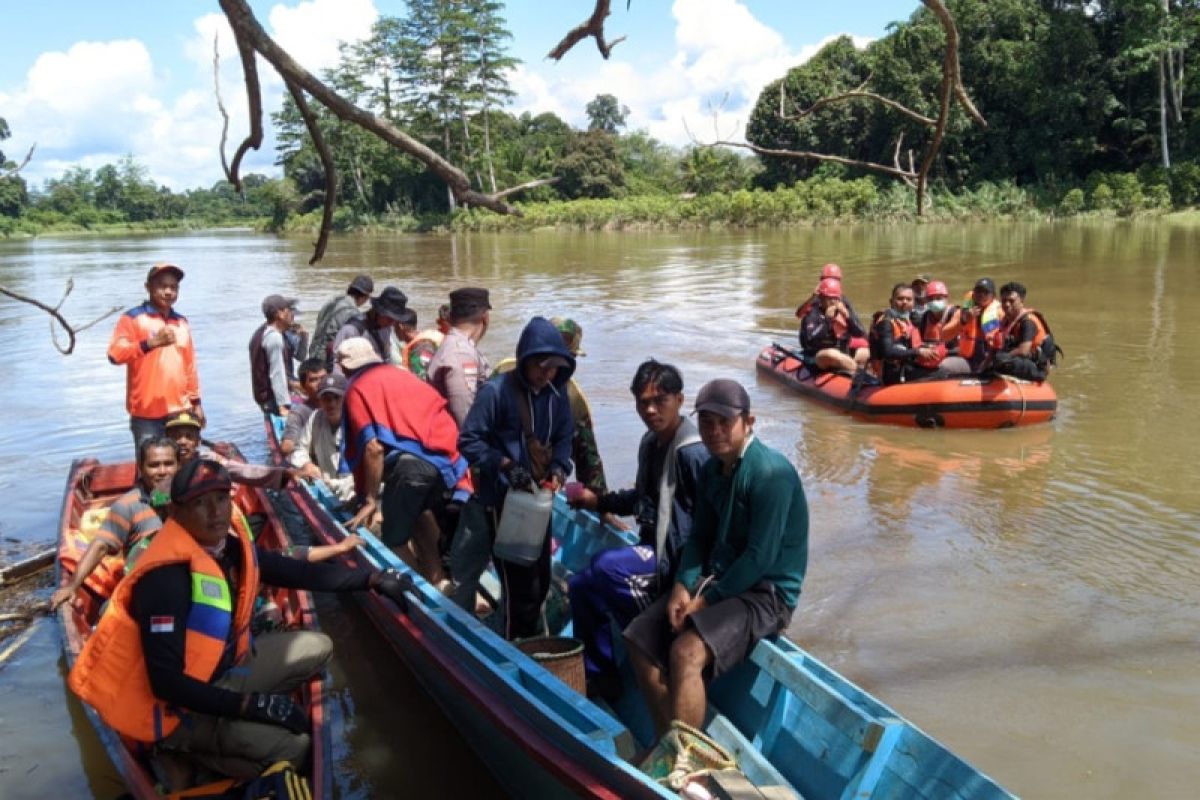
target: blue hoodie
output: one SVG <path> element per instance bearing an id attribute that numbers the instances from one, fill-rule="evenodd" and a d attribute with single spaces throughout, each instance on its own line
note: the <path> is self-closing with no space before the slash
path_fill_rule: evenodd
<path id="1" fill-rule="evenodd" d="M 498 468 L 505 456 L 530 470 L 531 464 L 525 447 L 523 426 L 517 398 L 530 402 L 532 427 L 535 437 L 552 448 L 551 470 L 568 476 L 573 468 L 570 460 L 573 422 L 566 386 L 575 369 L 575 358 L 567 348 L 557 328 L 545 318 L 538 316 L 530 320 L 521 333 L 517 347 L 517 368 L 493 379 L 480 388 L 461 430 L 458 442 L 461 453 L 478 472 L 477 499 L 486 507 L 498 507 L 508 489 L 508 481 Z M 569 363 L 567 367 L 559 368 L 551 384 L 534 395 L 523 375 L 527 360 L 559 355 Z"/>

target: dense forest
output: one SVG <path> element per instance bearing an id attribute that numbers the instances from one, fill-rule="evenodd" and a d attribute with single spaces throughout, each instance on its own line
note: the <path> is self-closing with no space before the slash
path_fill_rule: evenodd
<path id="1" fill-rule="evenodd" d="M 322 77 L 344 97 L 397 125 L 464 169 L 475 187 L 486 194 L 540 180 L 556 179 L 512 196 L 526 216 L 515 219 L 455 206 L 446 186 L 412 158 L 324 111 L 316 111 L 338 171 L 338 229 L 379 225 L 413 230 L 433 227 L 500 228 L 555 224 L 614 227 L 630 224 L 780 224 L 837 218 L 903 218 L 912 215 L 911 189 L 898 181 L 851 165 L 702 146 L 670 147 L 626 126 L 628 111 L 613 94 L 600 95 L 586 106 L 587 129 L 575 129 L 554 114 L 511 114 L 509 33 L 496 0 L 409 0 L 406 17 L 381 17 L 366 40 L 342 44 L 340 63 Z M 1189 80 L 1186 57 L 1200 33 L 1200 0 L 949 0 L 960 34 L 964 86 L 989 124 L 982 128 L 956 110 L 932 171 L 931 217 L 1096 213 L 1129 214 L 1194 206 L 1200 198 L 1200 83 Z M 923 146 L 931 130 L 877 98 L 886 98 L 924 116 L 937 116 L 945 37 L 936 19 L 923 7 L 862 50 L 843 37 L 762 89 L 745 133 L 760 148 L 833 154 L 857 161 L 890 163 Z M 247 176 L 243 197 L 225 183 L 177 194 L 157 185 L 131 157 L 93 171 L 77 167 L 31 190 L 17 174 L 0 178 L 0 233 L 74 226 L 259 224 L 275 229 L 313 226 L 326 189 L 321 163 L 294 102 L 289 98 L 273 117 L 282 177 Z M 0 151 L 0 177 L 13 166 Z M 10 133 L 0 118 L 0 143 Z"/>

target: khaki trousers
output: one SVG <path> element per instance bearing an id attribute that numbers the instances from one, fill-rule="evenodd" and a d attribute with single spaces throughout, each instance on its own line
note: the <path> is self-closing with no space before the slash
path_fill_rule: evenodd
<path id="1" fill-rule="evenodd" d="M 158 744 L 162 749 L 183 755 L 198 765 L 224 776 L 236 778 L 254 778 L 276 761 L 287 760 L 298 769 L 302 768 L 307 758 L 310 742 L 309 734 L 295 734 L 280 726 L 237 719 L 200 714 L 187 714 L 176 730 Z M 332 654 L 332 642 L 325 634 L 311 631 L 284 631 L 267 633 L 255 638 L 252 654 L 245 664 L 229 671 L 213 685 L 235 692 L 289 693 L 325 667 Z"/>

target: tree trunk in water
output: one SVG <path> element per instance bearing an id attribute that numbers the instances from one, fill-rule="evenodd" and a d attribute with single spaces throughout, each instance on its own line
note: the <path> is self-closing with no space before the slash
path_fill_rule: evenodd
<path id="1" fill-rule="evenodd" d="M 1169 51 L 1163 51 L 1158 57 L 1158 74 L 1160 101 L 1160 144 L 1162 156 L 1162 168 L 1169 170 L 1171 166 L 1170 161 L 1168 133 L 1168 123 L 1169 119 L 1165 61 L 1169 56 Z"/>
<path id="2" fill-rule="evenodd" d="M 443 151 L 446 158 L 450 158 L 450 132 L 448 122 L 443 112 Z M 454 212 L 457 206 L 457 202 L 452 189 L 448 187 L 448 202 L 450 212 Z"/>
<path id="3" fill-rule="evenodd" d="M 484 112 L 484 145 L 491 190 L 492 194 L 496 194 L 498 190 L 496 179 L 490 144 L 490 116 L 488 108 L 485 105 Z"/>

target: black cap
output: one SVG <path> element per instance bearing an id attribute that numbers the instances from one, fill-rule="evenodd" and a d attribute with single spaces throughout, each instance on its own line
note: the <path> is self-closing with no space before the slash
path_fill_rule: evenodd
<path id="1" fill-rule="evenodd" d="M 725 418 L 735 417 L 750 412 L 750 399 L 744 387 L 738 382 L 728 379 L 715 379 L 705 384 L 700 390 L 696 398 L 694 412 L 706 411 L 715 413 Z"/>
<path id="2" fill-rule="evenodd" d="M 372 299 L 371 306 L 376 312 L 392 319 L 397 319 L 401 312 L 406 308 L 407 296 L 400 290 L 392 285 L 383 289 L 379 296 Z"/>
<path id="3" fill-rule="evenodd" d="M 331 372 L 320 381 L 317 392 L 318 397 L 328 394 L 334 394 L 340 396 L 344 396 L 347 385 L 347 380 L 345 376 L 338 372 Z"/>
<path id="4" fill-rule="evenodd" d="M 993 295 L 996 295 L 996 288 L 992 279 L 988 278 L 983 278 L 978 280 L 974 286 L 974 291 L 985 291 Z"/>
<path id="5" fill-rule="evenodd" d="M 172 479 L 170 493 L 173 503 L 183 503 L 213 491 L 230 491 L 232 484 L 230 476 L 226 469 L 217 462 L 206 459 L 194 459 L 181 466 Z"/>
<path id="6" fill-rule="evenodd" d="M 450 319 L 460 319 L 473 316 L 483 311 L 491 309 L 488 288 L 466 287 L 449 292 L 450 306 Z"/>
<path id="7" fill-rule="evenodd" d="M 285 309 L 294 307 L 297 301 L 296 298 L 289 298 L 276 294 L 266 296 L 262 302 L 261 310 L 268 322 L 273 319 L 277 313 Z"/>
<path id="8" fill-rule="evenodd" d="M 348 287 L 348 291 L 353 291 L 369 297 L 373 291 L 374 285 L 373 279 L 368 275 L 363 274 L 355 277 Z"/>

